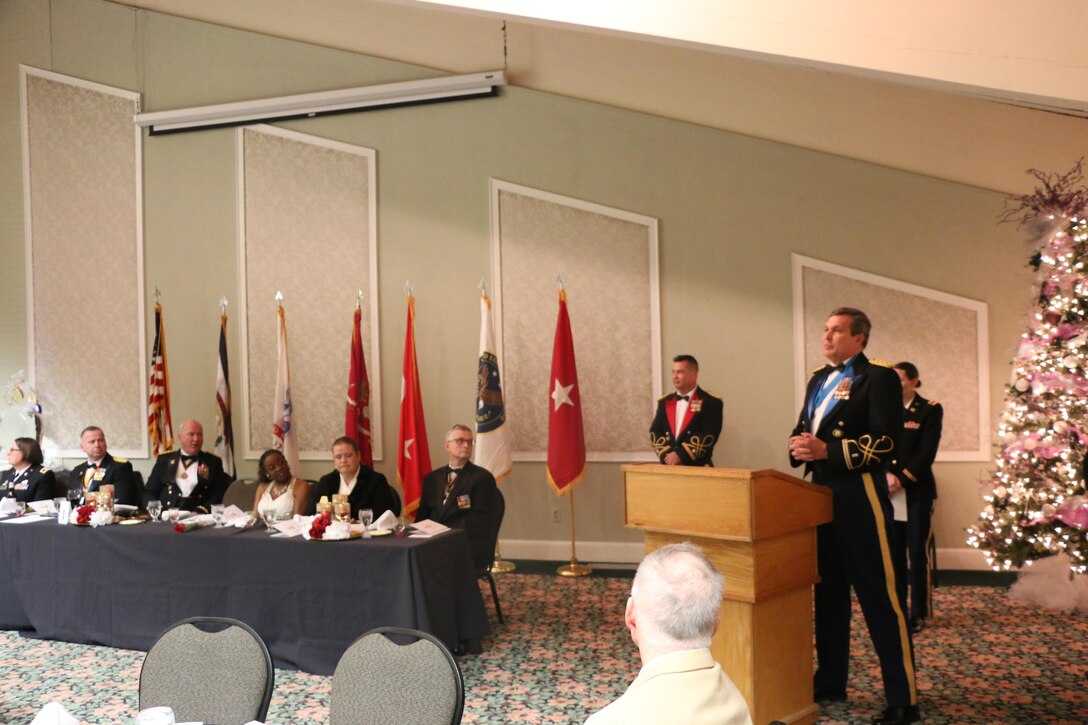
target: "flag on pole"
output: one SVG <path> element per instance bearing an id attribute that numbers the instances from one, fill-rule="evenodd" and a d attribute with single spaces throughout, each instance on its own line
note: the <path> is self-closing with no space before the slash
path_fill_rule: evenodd
<path id="1" fill-rule="evenodd" d="M 371 426 L 369 418 L 369 404 L 370 390 L 361 337 L 361 307 L 357 306 L 354 315 L 353 329 L 350 352 L 350 369 L 347 389 L 345 419 L 345 435 L 351 437 L 357 442 L 361 459 L 366 466 L 373 468 L 373 459 L 371 437 Z"/>
<path id="2" fill-rule="evenodd" d="M 216 454 L 221 458 L 224 470 L 232 480 L 237 476 L 234 459 L 234 442 L 232 424 L 232 409 L 226 334 L 227 316 L 224 312 L 221 316 L 221 325 L 216 376 L 216 434 L 214 448 Z"/>
<path id="3" fill-rule="evenodd" d="M 563 494 L 584 478 L 586 463 L 583 422 L 573 343 L 565 293 L 561 288 L 559 292 L 559 310 L 553 350 L 550 387 L 547 479 L 559 496 Z"/>
<path id="4" fill-rule="evenodd" d="M 414 299 L 409 293 L 402 381 L 399 432 L 398 461 L 398 480 L 404 495 L 404 516 L 413 520 L 420 502 L 423 478 L 431 469 L 419 380 L 414 335 Z"/>
<path id="5" fill-rule="evenodd" d="M 273 406 L 273 448 L 282 452 L 294 476 L 299 476 L 299 452 L 297 440 L 297 430 L 293 424 L 287 337 L 285 313 L 281 303 L 278 307 L 278 323 L 277 346 L 278 363 Z"/>
<path id="6" fill-rule="evenodd" d="M 155 308 L 155 334 L 150 363 L 148 411 L 148 433 L 152 446 L 152 456 L 156 457 L 162 452 L 172 450 L 174 445 L 170 407 L 168 369 L 164 325 L 161 305 L 156 301 Z"/>
<path id="7" fill-rule="evenodd" d="M 486 294 L 481 294 L 481 324 L 476 407 L 476 430 L 475 463 L 491 472 L 497 481 L 501 481 L 512 469 L 512 457 L 509 430 L 506 426 L 505 408 L 493 329 L 491 302 Z"/>

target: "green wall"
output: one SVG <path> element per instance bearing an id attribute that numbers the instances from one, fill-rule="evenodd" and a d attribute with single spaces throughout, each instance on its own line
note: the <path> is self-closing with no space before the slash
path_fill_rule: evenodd
<path id="1" fill-rule="evenodd" d="M 493 177 L 660 218 L 663 357 L 682 351 L 698 355 L 704 369 L 700 383 L 724 397 L 726 422 L 716 460 L 735 467 L 787 469 L 785 441 L 795 416 L 793 353 L 790 253 L 795 252 L 989 303 L 994 414 L 1030 293 L 1022 243 L 1014 228 L 995 225 L 1004 200 L 996 193 L 788 146 L 538 92 L 509 88 L 495 99 L 331 117 L 282 124 L 288 128 L 378 150 L 379 276 L 384 459 L 377 467 L 393 480 L 404 319 L 403 283 L 410 277 L 417 297 L 417 340 L 433 461 L 442 461 L 441 432 L 451 422 L 472 419 L 478 337 L 477 280 L 490 277 L 488 178 Z M 429 77 L 424 69 L 88 0 L 52 0 L 25 0 L 0 0 L 0 264 L 6 284 L 0 285 L 0 380 L 26 363 L 18 62 L 143 93 L 145 111 Z M 219 295 L 238 300 L 235 201 L 235 141 L 232 129 L 144 139 L 147 291 L 160 287 L 167 311 L 174 421 L 194 416 L 213 429 L 214 349 Z M 567 540 L 567 503 L 550 493 L 541 463 L 520 463 L 505 486 L 509 506 L 504 539 Z M 576 497 L 579 541 L 639 541 L 638 533 L 623 529 L 621 478 L 616 464 L 593 464 Z M 939 546 L 956 548 L 977 510 L 977 481 L 985 463 L 940 465 L 941 497 L 937 531 Z M 241 427 L 240 340 L 229 341 L 236 392 L 236 430 Z M 309 461 L 302 474 L 315 478 L 332 466 Z M 246 461 L 241 472 L 251 476 L 256 464 Z M 552 523 L 552 509 L 561 511 L 562 524 Z"/>

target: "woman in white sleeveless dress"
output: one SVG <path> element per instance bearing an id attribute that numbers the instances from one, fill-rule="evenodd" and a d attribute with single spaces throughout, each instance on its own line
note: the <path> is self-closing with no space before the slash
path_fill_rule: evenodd
<path id="1" fill-rule="evenodd" d="M 286 519 L 295 514 L 304 514 L 309 502 L 309 486 L 304 480 L 294 477 L 284 456 L 277 450 L 268 450 L 260 457 L 258 469 L 259 484 L 255 493 L 253 513 L 257 516 L 262 516 L 264 511 L 271 509 L 275 510 L 278 518 Z"/>

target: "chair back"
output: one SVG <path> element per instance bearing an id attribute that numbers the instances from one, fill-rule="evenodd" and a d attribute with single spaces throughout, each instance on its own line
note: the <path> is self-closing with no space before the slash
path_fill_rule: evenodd
<path id="1" fill-rule="evenodd" d="M 144 658 L 139 681 L 139 710 L 159 706 L 171 706 L 178 722 L 191 721 L 209 722 L 221 725 L 242 725 L 254 720 L 265 721 L 275 678 L 272 661 L 266 645 L 251 627 L 234 619 L 214 617 L 194 617 L 177 622 L 162 633 Z"/>
<path id="2" fill-rule="evenodd" d="M 243 478 L 235 480 L 231 483 L 224 494 L 222 502 L 225 506 L 234 505 L 244 511 L 249 511 L 252 507 L 256 491 L 257 483 L 256 479 L 249 479 Z"/>
<path id="3" fill-rule="evenodd" d="M 489 572 L 494 562 L 496 548 L 498 539 L 505 513 L 505 500 L 501 489 L 495 488 L 496 504 L 494 508 L 494 515 L 487 533 L 487 537 L 483 540 L 487 545 L 480 550 L 472 552 L 475 568 L 478 575 Z"/>
<path id="4" fill-rule="evenodd" d="M 414 725 L 456 725 L 461 722 L 464 703 L 464 682 L 459 666 L 446 646 L 430 634 L 410 629 L 383 627 L 367 632 L 352 643 L 341 657 L 333 677 L 330 707 L 330 725 L 387 725 L 391 723 L 410 723 Z M 389 637 L 406 643 L 400 645 Z"/>

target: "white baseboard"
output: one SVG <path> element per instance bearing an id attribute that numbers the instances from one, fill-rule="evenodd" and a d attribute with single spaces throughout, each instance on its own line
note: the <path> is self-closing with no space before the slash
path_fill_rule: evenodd
<path id="1" fill-rule="evenodd" d="M 591 563 L 611 563 L 636 564 L 641 561 L 645 553 L 645 545 L 640 542 L 579 541 L 576 545 L 577 558 L 580 562 Z M 502 556 L 507 559 L 520 559 L 565 562 L 571 559 L 571 548 L 570 541 L 540 540 L 509 540 L 503 539 L 498 543 Z"/>
<path id="2" fill-rule="evenodd" d="M 645 554 L 644 544 L 637 542 L 617 542 L 590 541 L 577 543 L 577 555 L 580 562 L 637 564 Z M 570 542 L 550 540 L 505 540 L 500 540 L 500 550 L 504 558 L 564 562 L 570 559 Z M 961 548 L 937 548 L 937 562 L 940 570 L 990 571 L 991 567 L 987 564 L 980 550 L 965 547 Z"/>

